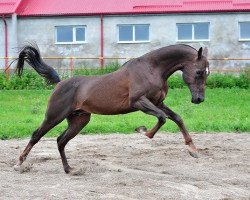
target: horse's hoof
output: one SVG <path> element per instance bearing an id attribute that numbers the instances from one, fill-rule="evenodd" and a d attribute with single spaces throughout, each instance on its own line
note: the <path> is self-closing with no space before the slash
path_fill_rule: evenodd
<path id="1" fill-rule="evenodd" d="M 191 156 L 195 158 L 196 158 L 200 157 L 198 155 L 198 151 L 197 150 L 190 147 L 188 147 L 188 151 Z"/>
<path id="2" fill-rule="evenodd" d="M 77 169 L 71 168 L 70 172 L 69 170 L 69 175 L 74 176 L 80 176 L 84 174 L 84 170 L 80 168 L 81 169 Z"/>
<path id="3" fill-rule="evenodd" d="M 18 164 L 14 165 L 14 170 L 19 172 L 22 173 L 30 171 L 32 167 L 32 165 L 27 165 L 29 164 L 25 165 L 21 165 Z"/>
<path id="4" fill-rule="evenodd" d="M 144 134 L 147 132 L 147 128 L 145 126 L 141 126 L 135 129 L 135 131 L 139 133 Z"/>
<path id="5" fill-rule="evenodd" d="M 20 171 L 21 166 L 17 164 L 15 165 L 14 166 L 14 170 L 16 171 Z"/>
<path id="6" fill-rule="evenodd" d="M 154 135 L 146 133 L 145 132 L 145 136 L 146 136 L 150 139 L 151 139 L 155 136 Z"/>
<path id="7" fill-rule="evenodd" d="M 74 176 L 83 175 L 84 174 L 84 170 L 80 168 L 81 169 L 76 169 L 69 166 L 68 166 L 64 169 L 67 174 Z"/>

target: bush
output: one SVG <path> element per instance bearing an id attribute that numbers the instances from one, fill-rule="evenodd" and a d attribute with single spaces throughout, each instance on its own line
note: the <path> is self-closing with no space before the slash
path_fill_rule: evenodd
<path id="1" fill-rule="evenodd" d="M 101 75 L 113 72 L 117 70 L 121 67 L 118 63 L 113 63 L 115 64 L 112 64 L 103 68 L 83 68 L 74 70 L 74 76 L 81 75 Z"/>
<path id="2" fill-rule="evenodd" d="M 207 87 L 210 88 L 232 88 L 236 87 L 240 88 L 247 89 L 250 87 L 250 74 L 248 71 L 250 70 L 246 70 L 238 76 L 235 76 L 231 74 L 211 74 L 208 78 L 207 83 Z"/>
<path id="3" fill-rule="evenodd" d="M 244 88 L 249 88 L 250 86 L 250 68 L 247 69 L 243 72 L 245 73 L 241 73 L 239 78 L 238 78 L 236 83 L 237 85 L 237 87 Z"/>
<path id="4" fill-rule="evenodd" d="M 170 88 L 183 88 L 185 85 L 186 87 L 186 85 L 183 80 L 181 76 L 182 75 L 176 74 L 178 75 L 173 75 L 169 77 L 168 82 L 169 89 Z"/>
<path id="5" fill-rule="evenodd" d="M 50 85 L 50 86 L 46 85 L 44 79 L 40 76 L 33 70 L 24 70 L 22 77 L 20 78 L 15 74 L 11 74 L 8 81 L 6 79 L 4 73 L 0 73 L 0 89 L 2 90 L 35 89 L 39 90 L 42 89 L 51 89 L 55 87 Z M 208 77 L 207 84 L 207 88 L 235 88 L 233 87 L 248 89 L 250 85 L 250 69 L 246 70 L 238 76 L 236 76 L 229 74 L 212 74 Z M 74 76 L 81 75 L 101 75 L 109 73 L 115 71 L 120 68 L 119 64 L 115 63 L 101 69 L 97 68 L 89 69 L 84 68 L 82 69 L 76 69 L 74 72 Z M 170 88 L 182 88 L 186 86 L 182 79 L 181 74 L 171 76 L 168 80 L 168 84 Z M 67 75 L 62 75 L 64 79 L 70 77 Z"/>
<path id="6" fill-rule="evenodd" d="M 3 90 L 9 90 L 28 89 L 49 89 L 53 87 L 51 86 L 46 85 L 46 84 L 43 78 L 40 76 L 34 71 L 28 70 L 24 70 L 23 74 L 21 78 L 19 77 L 15 74 L 10 74 L 9 79 L 10 80 L 6 80 L 5 74 L 3 73 L 0 74 L 0 89 Z"/>
<path id="7" fill-rule="evenodd" d="M 239 88 L 246 89 L 250 88 L 250 70 L 246 70 L 239 75 L 238 76 L 230 74 L 210 74 L 207 80 L 206 87 L 209 88 L 213 89 L 214 88 L 232 88 L 236 87 Z M 182 79 L 181 75 L 172 75 L 168 80 L 168 84 L 170 88 L 182 88 L 185 86 L 186 86 L 183 80 Z"/>

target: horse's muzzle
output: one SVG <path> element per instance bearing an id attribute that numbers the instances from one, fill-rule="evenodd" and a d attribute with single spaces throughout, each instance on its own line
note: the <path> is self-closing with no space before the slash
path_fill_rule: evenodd
<path id="1" fill-rule="evenodd" d="M 199 104 L 204 101 L 204 97 L 198 97 L 196 98 L 192 98 L 191 102 L 195 104 Z"/>

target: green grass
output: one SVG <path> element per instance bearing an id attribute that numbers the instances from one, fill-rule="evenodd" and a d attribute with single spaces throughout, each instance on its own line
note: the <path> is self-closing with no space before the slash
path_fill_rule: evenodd
<path id="1" fill-rule="evenodd" d="M 168 106 L 182 117 L 189 131 L 194 132 L 250 132 L 250 90 L 235 88 L 230 89 L 220 88 L 206 90 L 206 99 L 203 104 L 195 105 L 190 102 L 191 96 L 187 88 L 181 89 L 170 89 L 168 96 L 165 102 Z M 0 90 L 0 139 L 18 138 L 29 137 L 35 129 L 39 126 L 43 119 L 49 97 L 51 90 Z M 145 125 L 149 128 L 156 124 L 156 118 L 140 112 L 136 112 L 131 114 L 111 116 L 92 115 L 91 122 L 83 129 L 82 133 L 94 134 L 95 133 L 132 133 L 137 126 Z M 66 127 L 66 122 L 64 121 L 47 134 L 47 136 L 58 136 Z M 168 119 L 167 122 L 161 129 L 161 131 L 178 132 L 178 127 Z"/>

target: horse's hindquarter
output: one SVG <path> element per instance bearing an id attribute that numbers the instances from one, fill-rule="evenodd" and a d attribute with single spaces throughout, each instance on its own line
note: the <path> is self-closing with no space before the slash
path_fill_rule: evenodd
<path id="1" fill-rule="evenodd" d="M 87 112 L 91 113 L 108 115 L 115 114 L 120 114 L 130 112 L 133 110 L 129 106 L 129 81 L 128 76 L 125 70 L 119 70 L 119 71 L 109 74 L 103 76 L 91 77 L 85 77 L 81 82 L 77 91 L 76 96 L 76 109 L 81 109 Z"/>

